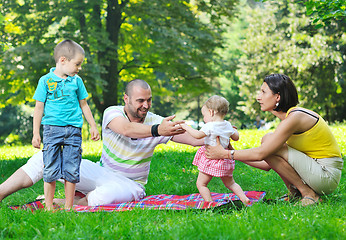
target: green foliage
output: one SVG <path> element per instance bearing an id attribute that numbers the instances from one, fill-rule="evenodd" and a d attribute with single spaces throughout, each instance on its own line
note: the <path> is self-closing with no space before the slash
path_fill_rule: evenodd
<path id="1" fill-rule="evenodd" d="M 295 1 L 299 4 L 304 3 L 306 7 L 306 14 L 311 16 L 314 24 L 316 24 L 317 28 L 328 25 L 333 21 L 345 21 L 346 13 L 346 4 L 345 0 L 309 0 L 305 1 Z M 259 2 L 267 2 L 267 0 L 256 0 Z"/>
<path id="2" fill-rule="evenodd" d="M 343 59 L 345 44 L 342 39 L 343 33 L 343 28 L 337 28 L 338 24 L 327 29 L 315 29 L 310 23 L 309 19 L 304 12 L 304 6 L 293 0 L 288 1 L 267 1 L 259 7 L 245 9 L 244 18 L 248 25 L 244 36 L 243 47 L 243 54 L 240 60 L 237 75 L 243 80 L 240 94 L 247 100 L 244 111 L 253 116 L 257 115 L 259 111 L 259 106 L 256 102 L 256 94 L 266 75 L 273 73 L 283 73 L 287 75 L 296 83 L 301 105 L 319 112 L 328 121 L 342 120 L 346 117 L 343 111 L 346 91 L 344 81 L 345 77 L 343 69 L 345 64 Z"/>
<path id="3" fill-rule="evenodd" d="M 58 212 L 54 213 L 41 211 L 36 211 L 34 215 L 28 211 L 13 211 L 6 207 L 10 205 L 21 204 L 31 201 L 43 193 L 43 185 L 41 181 L 30 188 L 21 190 L 5 199 L 0 206 L 0 239 L 7 239 L 101 239 L 143 239 L 143 237 L 150 239 L 307 239 L 344 239 L 346 235 L 346 192 L 345 169 L 339 186 L 334 193 L 323 197 L 323 203 L 317 206 L 302 208 L 293 204 L 281 202 L 276 202 L 269 204 L 262 202 L 255 204 L 251 207 L 240 210 L 229 209 L 221 211 L 217 210 L 197 211 L 193 210 L 181 211 L 139 210 L 124 212 L 107 213 L 103 212 L 90 213 Z M 170 142 L 166 145 L 160 145 L 154 153 L 149 180 L 146 189 L 147 194 L 190 194 L 198 191 L 195 185 L 198 171 L 191 163 L 197 148 Z M 266 172 L 255 169 L 241 163 L 237 163 L 234 175 L 236 181 L 241 185 L 244 190 L 266 190 L 268 198 L 276 198 L 285 193 L 285 188 L 283 183 L 273 171 Z M 31 146 L 9 147 L 0 147 L 0 182 L 4 181 L 36 151 Z M 261 138 L 267 131 L 248 130 L 240 132 L 241 139 L 233 145 L 239 149 L 258 146 Z M 95 161 L 99 159 L 102 147 L 102 142 L 83 142 L 83 157 Z M 345 138 L 346 128 L 345 123 L 331 127 L 342 150 L 344 157 L 346 153 L 346 145 Z M 220 179 L 214 177 L 209 186 L 212 192 L 227 192 Z M 63 197 L 63 184 L 58 184 L 57 197 Z"/>
<path id="4" fill-rule="evenodd" d="M 237 7 L 238 16 L 236 20 L 231 22 L 233 23 L 231 25 L 223 35 L 227 44 L 220 51 L 223 58 L 222 65 L 219 69 L 221 73 L 219 80 L 219 85 L 215 84 L 216 86 L 214 91 L 224 96 L 228 100 L 230 104 L 229 109 L 229 115 L 225 117 L 231 120 L 232 124 L 239 128 L 246 125 L 252 124 L 253 120 L 250 115 L 245 114 L 243 110 L 244 105 L 245 97 L 239 94 L 241 86 L 243 80 L 242 76 L 238 76 L 236 72 L 239 67 L 239 61 L 244 53 L 243 50 L 242 41 L 244 37 L 244 33 L 247 28 L 247 24 L 242 17 L 245 6 L 245 4 L 241 3 Z"/>
<path id="5" fill-rule="evenodd" d="M 32 125 L 33 127 L 32 120 L 31 111 L 26 105 L 16 106 L 9 105 L 2 109 L 1 108 L 0 115 L 0 144 L 6 143 L 7 144 L 17 144 L 30 143 L 32 135 Z"/>
<path id="6" fill-rule="evenodd" d="M 260 114 L 259 106 L 255 101 L 256 92 L 266 74 L 280 72 L 288 75 L 296 82 L 300 95 L 301 105 L 317 111 L 329 121 L 343 121 L 346 117 L 346 60 L 346 27 L 344 1 L 278 1 L 232 0 L 218 1 L 212 0 L 170 1 L 156 0 L 150 1 L 136 0 L 114 1 L 110 0 L 94 1 L 70 0 L 72 1 L 0 0 L 0 108 L 10 105 L 27 104 L 31 102 L 39 78 L 46 73 L 54 64 L 52 54 L 54 46 L 63 39 L 70 38 L 80 43 L 86 49 L 86 58 L 81 75 L 90 94 L 89 102 L 95 115 L 101 115 L 107 106 L 122 103 L 123 90 L 127 82 L 135 78 L 145 79 L 151 84 L 153 92 L 153 112 L 166 116 L 179 112 L 182 117 L 201 121 L 200 107 L 205 99 L 214 94 L 224 95 L 230 102 L 230 113 L 227 117 L 237 126 L 252 123 L 256 115 Z M 269 121 L 272 117 L 261 112 L 262 117 Z M 323 28 L 316 29 L 315 24 L 326 23 Z M 15 140 L 19 135 L 12 133 Z M 312 24 L 311 18 L 316 19 Z"/>
<path id="7" fill-rule="evenodd" d="M 232 17 L 236 0 L 216 1 L 182 1 L 172 0 L 168 1 L 156 0 L 150 2 L 133 0 L 115 1 L 110 0 L 98 1 L 84 1 L 80 0 L 70 1 L 31 1 L 2 0 L 0 4 L 1 19 L 3 23 L 0 27 L 3 33 L 0 37 L 3 45 L 0 60 L 0 74 L 1 106 L 12 103 L 16 104 L 30 101 L 39 78 L 55 65 L 51 57 L 55 45 L 63 39 L 69 38 L 78 42 L 85 48 L 87 61 L 81 74 L 91 95 L 97 110 L 102 113 L 105 108 L 120 102 L 125 83 L 135 78 L 141 78 L 147 80 L 151 85 L 156 95 L 169 96 L 178 96 L 182 94 L 192 96 L 197 96 L 202 92 L 211 90 L 208 80 L 214 78 L 219 74 L 212 66 L 219 61 L 219 57 L 215 50 L 223 45 L 221 34 L 224 20 Z"/>
<path id="8" fill-rule="evenodd" d="M 210 83 L 212 87 L 212 92 L 204 92 L 194 98 L 187 98 L 183 96 L 179 99 L 182 104 L 179 111 L 187 116 L 183 119 L 192 119 L 198 122 L 202 122 L 201 107 L 206 100 L 212 95 L 217 94 L 225 97 L 229 102 L 229 113 L 225 118 L 233 121 L 231 123 L 239 127 L 251 121 L 250 116 L 244 114 L 240 107 L 245 99 L 239 95 L 239 89 L 243 80 L 236 75 L 236 71 L 238 67 L 239 60 L 243 53 L 241 49 L 242 49 L 241 41 L 243 37 L 243 32 L 246 25 L 239 16 L 243 10 L 244 4 L 238 4 L 236 10 L 237 14 L 237 18 L 230 21 L 224 19 L 225 23 L 224 30 L 222 37 L 225 43 L 222 48 L 217 49 L 217 51 L 220 56 L 220 61 L 214 63 L 213 66 L 219 73 L 219 77 L 216 79 L 211 79 Z"/>
<path id="9" fill-rule="evenodd" d="M 305 2 L 307 15 L 312 15 L 314 18 L 313 23 L 317 24 L 318 27 L 322 27 L 324 24 L 328 25 L 330 24 L 332 20 L 336 20 L 345 21 L 346 19 L 346 4 L 345 0 L 328 0 L 330 1 L 322 0 L 309 0 Z"/>

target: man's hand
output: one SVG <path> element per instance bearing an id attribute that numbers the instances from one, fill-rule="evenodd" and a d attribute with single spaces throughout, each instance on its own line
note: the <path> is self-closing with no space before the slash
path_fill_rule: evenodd
<path id="1" fill-rule="evenodd" d="M 171 136 L 184 133 L 185 131 L 181 126 L 180 124 L 184 123 L 184 121 L 180 121 L 172 122 L 171 120 L 175 118 L 175 115 L 171 115 L 173 116 L 166 117 L 159 126 L 158 129 L 158 131 L 159 135 L 164 136 Z"/>

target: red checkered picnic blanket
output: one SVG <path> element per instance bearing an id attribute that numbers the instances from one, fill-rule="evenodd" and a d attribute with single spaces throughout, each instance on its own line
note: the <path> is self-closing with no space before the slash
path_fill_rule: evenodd
<path id="1" fill-rule="evenodd" d="M 164 194 L 148 196 L 139 201 L 135 201 L 113 204 L 104 205 L 98 206 L 83 206 L 77 205 L 73 206 L 73 210 L 79 212 L 113 212 L 126 211 L 136 209 L 144 209 L 167 210 L 175 210 L 198 209 L 209 209 L 219 207 L 229 203 L 233 201 L 239 201 L 239 198 L 233 193 L 212 193 L 213 202 L 205 202 L 199 193 L 184 195 L 181 196 L 177 195 L 168 195 Z M 23 205 L 13 206 L 9 207 L 14 210 L 27 209 L 31 210 L 33 212 L 36 210 L 45 208 L 41 201 L 35 201 Z M 266 193 L 263 191 L 245 191 L 245 193 L 252 203 L 249 206 L 253 203 L 263 199 Z M 57 210 L 64 209 L 57 205 L 55 205 Z"/>

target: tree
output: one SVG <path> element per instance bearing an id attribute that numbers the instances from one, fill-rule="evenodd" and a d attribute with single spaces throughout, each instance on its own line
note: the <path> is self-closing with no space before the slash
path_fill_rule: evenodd
<path id="1" fill-rule="evenodd" d="M 13 143 L 20 144 L 27 143 L 31 142 L 32 136 L 33 125 L 32 120 L 33 120 L 31 115 L 30 117 L 30 113 L 25 106 L 15 106 L 9 105 L 0 110 L 0 144 L 7 143 L 11 144 Z M 7 138 L 12 132 L 13 138 L 9 142 Z"/>
<path id="2" fill-rule="evenodd" d="M 241 95 L 248 98 L 247 104 L 244 111 L 255 116 L 259 111 L 259 107 L 256 103 L 256 93 L 265 76 L 271 73 L 283 73 L 291 77 L 298 89 L 301 105 L 310 108 L 317 111 L 329 121 L 341 120 L 346 118 L 346 115 L 336 110 L 344 105 L 346 90 L 342 84 L 343 80 L 340 66 L 343 66 L 344 62 L 340 53 L 336 46 L 340 42 L 343 35 L 342 31 L 338 30 L 337 26 L 330 26 L 329 29 L 317 29 L 311 24 L 309 18 L 305 15 L 304 5 L 298 4 L 294 1 L 267 1 L 263 6 L 252 9 L 248 9 L 246 21 L 249 23 L 243 44 L 244 55 L 240 60 L 239 69 L 236 74 L 243 79 L 241 91 Z"/>
<path id="3" fill-rule="evenodd" d="M 0 61 L 0 89 L 2 93 L 0 98 L 2 105 L 30 102 L 39 77 L 45 74 L 54 63 L 51 57 L 54 46 L 62 39 L 70 38 L 80 43 L 86 50 L 86 63 L 81 74 L 92 97 L 93 102 L 100 113 L 108 106 L 118 104 L 124 87 L 124 83 L 135 78 L 143 78 L 151 84 L 155 93 L 161 95 L 186 94 L 192 96 L 198 96 L 201 92 L 210 91 L 211 79 L 215 78 L 219 73 L 212 68 L 220 59 L 214 49 L 222 47 L 221 27 L 224 23 L 224 18 L 229 18 L 233 16 L 235 0 L 184 1 L 180 0 L 155 0 L 149 1 L 131 0 L 113 1 L 115 0 L 93 1 L 78 0 L 72 1 L 1 0 L 0 5 L 1 42 L 6 44 L 2 45 Z"/>
<path id="4" fill-rule="evenodd" d="M 314 19 L 313 18 L 313 23 L 318 23 L 317 27 L 322 27 L 324 25 L 328 25 L 333 21 L 335 20 L 340 21 L 345 21 L 346 19 L 346 1 L 344 0 L 328 0 L 330 1 L 322 0 L 309 0 L 305 3 L 307 11 L 307 15 L 311 15 Z"/>
<path id="5" fill-rule="evenodd" d="M 328 25 L 333 21 L 337 20 L 338 21 L 345 21 L 346 17 L 346 4 L 345 0 L 308 0 L 306 1 L 296 1 L 298 5 L 299 4 L 304 3 L 306 7 L 306 14 L 311 16 L 312 18 L 313 23 L 318 27 L 322 27 L 324 25 Z M 256 0 L 259 2 L 267 2 L 267 0 Z"/>

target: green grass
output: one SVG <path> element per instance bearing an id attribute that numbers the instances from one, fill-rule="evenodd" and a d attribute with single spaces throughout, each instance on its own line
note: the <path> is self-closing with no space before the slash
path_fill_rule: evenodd
<path id="1" fill-rule="evenodd" d="M 12 211 L 7 206 L 32 201 L 39 195 L 43 194 L 43 185 L 42 180 L 30 188 L 21 190 L 5 199 L 0 205 L 0 239 L 18 238 L 23 239 L 166 239 L 346 239 L 346 189 L 345 170 L 339 186 L 335 192 L 328 196 L 323 196 L 323 203 L 315 207 L 302 208 L 289 203 L 277 202 L 273 204 L 259 203 L 255 204 L 251 207 L 238 210 L 210 211 L 200 211 L 192 210 L 182 211 L 148 210 L 136 210 L 127 212 L 107 213 L 45 212 L 40 210 L 33 213 L 26 211 Z M 192 160 L 197 148 L 170 143 L 166 145 L 161 145 L 156 149 L 151 166 L 151 171 L 146 189 L 148 195 L 165 193 L 182 195 L 198 192 L 195 183 L 198 172 L 192 164 Z M 273 171 L 265 172 L 237 162 L 234 177 L 244 190 L 266 190 L 268 198 L 275 198 L 287 192 L 280 178 Z M 0 151 L 0 182 L 4 181 L 36 151 L 31 146 L 11 147 L 1 146 Z M 241 130 L 241 141 L 234 143 L 236 150 L 260 145 L 260 138 L 267 132 L 254 130 Z M 83 146 L 83 157 L 95 161 L 99 159 L 102 147 L 101 142 L 97 143 L 85 142 Z M 346 125 L 331 127 L 345 156 L 346 150 L 345 136 Z M 210 190 L 216 192 L 227 192 L 220 179 L 214 178 L 209 186 Z M 58 184 L 57 196 L 64 197 L 62 184 Z"/>

